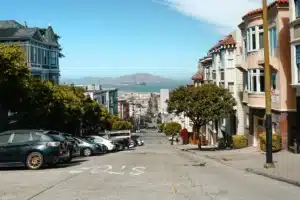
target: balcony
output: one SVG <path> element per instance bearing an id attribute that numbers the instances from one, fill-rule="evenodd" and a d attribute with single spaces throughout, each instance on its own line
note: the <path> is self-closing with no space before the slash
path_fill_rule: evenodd
<path id="1" fill-rule="evenodd" d="M 237 55 L 236 58 L 236 62 L 235 67 L 243 71 L 247 71 L 247 67 L 246 58 L 244 55 Z"/>
<path id="2" fill-rule="evenodd" d="M 278 50 L 278 48 L 272 49 L 270 47 L 270 54 L 269 58 L 270 66 L 273 72 L 274 71 L 278 71 L 279 67 Z M 258 66 L 259 65 L 261 66 L 264 67 L 265 60 L 264 53 L 264 49 L 259 49 L 257 53 Z"/>

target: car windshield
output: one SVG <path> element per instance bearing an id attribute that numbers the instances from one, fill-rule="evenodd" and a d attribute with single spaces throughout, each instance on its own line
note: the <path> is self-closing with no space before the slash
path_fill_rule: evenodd
<path id="1" fill-rule="evenodd" d="M 79 138 L 75 138 L 78 139 L 80 141 L 81 141 L 91 144 L 95 144 L 93 142 L 88 140 L 89 139 Z"/>

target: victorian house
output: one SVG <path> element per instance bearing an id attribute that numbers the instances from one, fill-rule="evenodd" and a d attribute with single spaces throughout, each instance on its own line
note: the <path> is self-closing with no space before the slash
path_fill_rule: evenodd
<path id="1" fill-rule="evenodd" d="M 296 54 L 297 50 L 297 31 L 293 32 L 297 14 L 294 13 L 292 17 L 292 49 L 290 44 L 289 0 L 277 0 L 268 6 L 269 39 L 271 76 L 272 102 L 272 125 L 273 133 L 279 133 L 282 137 L 282 148 L 286 149 L 292 144 L 292 140 L 296 132 L 296 95 L 294 87 L 298 84 L 297 68 L 296 64 L 297 60 Z M 262 9 L 256 9 L 245 14 L 242 22 L 239 26 L 242 33 L 243 41 L 242 54 L 235 66 L 244 72 L 244 87 L 243 98 L 245 121 L 245 133 L 249 133 L 249 143 L 254 146 L 258 146 L 258 135 L 264 132 L 265 98 L 264 50 L 263 33 L 263 26 Z M 295 6 L 294 1 L 290 1 L 292 3 L 290 11 L 295 12 Z M 292 50 L 292 60 L 291 57 L 291 48 Z M 291 68 L 291 59 L 292 61 L 292 71 Z"/>
<path id="2" fill-rule="evenodd" d="M 23 25 L 13 20 L 6 21 L 0 21 L 0 43 L 15 43 L 22 46 L 26 54 L 26 59 L 28 66 L 31 70 L 32 75 L 41 79 L 42 80 L 52 80 L 56 83 L 59 83 L 60 72 L 59 68 L 59 64 L 60 46 L 58 42 L 58 36 L 54 32 L 50 24 L 47 29 L 34 27 L 31 28 L 26 25 L 27 24 Z"/>

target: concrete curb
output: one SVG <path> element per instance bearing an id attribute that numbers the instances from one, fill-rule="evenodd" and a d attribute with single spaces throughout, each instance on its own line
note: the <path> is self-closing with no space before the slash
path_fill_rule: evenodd
<path id="1" fill-rule="evenodd" d="M 300 187 L 300 182 L 296 181 L 286 178 L 282 177 L 269 174 L 250 168 L 246 168 L 245 171 L 248 172 L 262 176 L 272 179 L 283 182 L 299 187 Z"/>

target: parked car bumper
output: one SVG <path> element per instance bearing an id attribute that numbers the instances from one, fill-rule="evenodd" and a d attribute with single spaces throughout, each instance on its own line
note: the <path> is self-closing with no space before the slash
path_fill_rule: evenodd
<path id="1" fill-rule="evenodd" d="M 55 150 L 49 151 L 45 154 L 44 155 L 44 159 L 45 163 L 55 163 L 59 162 L 59 161 L 69 157 L 70 156 L 70 152 L 69 149 L 61 150 L 57 149 Z"/>

